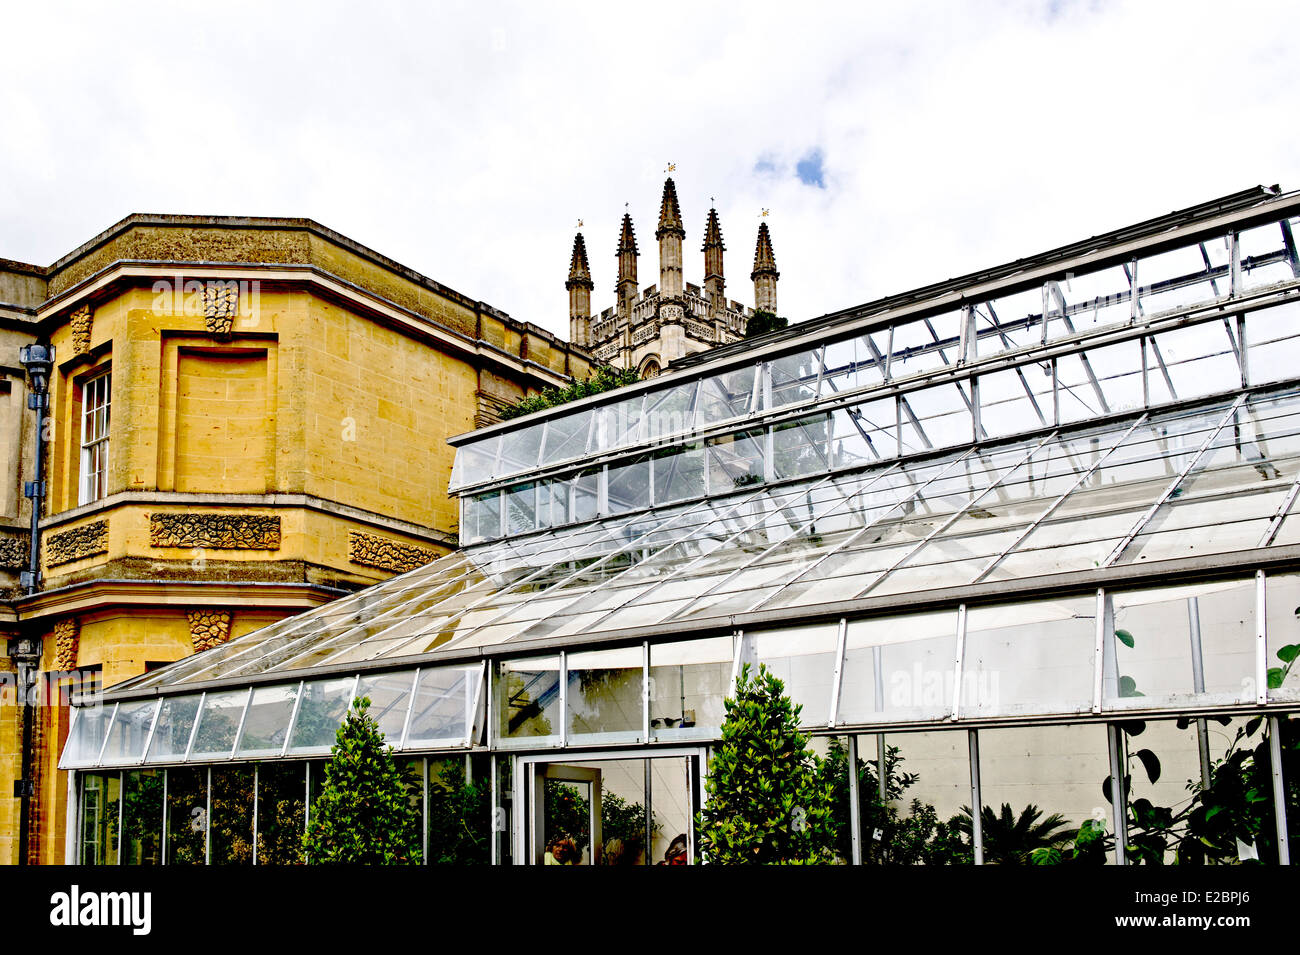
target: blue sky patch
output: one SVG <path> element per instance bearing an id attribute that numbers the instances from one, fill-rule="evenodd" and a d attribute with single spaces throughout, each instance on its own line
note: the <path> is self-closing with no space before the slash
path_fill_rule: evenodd
<path id="1" fill-rule="evenodd" d="M 803 184 L 825 189 L 824 172 L 823 164 L 824 158 L 821 149 L 815 149 L 799 160 L 796 165 L 796 175 Z"/>

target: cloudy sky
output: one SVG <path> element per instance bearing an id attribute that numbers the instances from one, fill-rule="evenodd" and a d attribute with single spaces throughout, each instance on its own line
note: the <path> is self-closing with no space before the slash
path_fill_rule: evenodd
<path id="1" fill-rule="evenodd" d="M 626 202 L 638 229 L 642 286 L 658 279 L 653 233 L 664 171 L 672 162 L 688 233 L 685 280 L 703 280 L 701 239 L 711 196 L 723 221 L 729 294 L 752 304 L 749 273 L 760 212 L 767 208 L 780 270 L 780 311 L 795 321 L 1018 257 L 1259 183 L 1300 189 L 1300 139 L 1294 127 L 1300 82 L 1300 5 L 1279 3 L 1032 2 L 700 4 L 459 3 L 24 4 L 7 10 L 0 78 L 0 256 L 46 265 L 130 212 L 311 217 L 466 294 L 567 336 L 566 272 L 575 226 L 584 219 L 599 309 L 612 304 L 617 229 Z"/>

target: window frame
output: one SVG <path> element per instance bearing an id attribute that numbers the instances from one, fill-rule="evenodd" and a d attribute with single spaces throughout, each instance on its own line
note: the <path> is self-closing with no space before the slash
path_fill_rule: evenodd
<path id="1" fill-rule="evenodd" d="M 106 368 L 80 382 L 79 425 L 79 462 L 77 488 L 77 504 L 82 507 L 107 497 L 108 461 L 110 450 L 112 369 Z M 93 404 L 91 399 L 102 399 Z M 92 469 L 92 464 L 99 465 Z"/>

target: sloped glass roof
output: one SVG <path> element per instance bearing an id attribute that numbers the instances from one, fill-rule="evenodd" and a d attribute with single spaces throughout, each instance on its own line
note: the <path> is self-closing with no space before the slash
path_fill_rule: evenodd
<path id="1" fill-rule="evenodd" d="M 970 446 L 777 483 L 737 486 L 731 493 L 486 543 L 460 552 L 296 618 L 287 619 L 133 681 L 130 693 L 281 673 L 287 680 L 317 669 L 388 663 L 433 652 L 493 648 L 497 655 L 520 643 L 566 645 L 604 634 L 652 626 L 663 633 L 737 615 L 820 608 L 862 598 L 1029 580 L 1040 576 L 1267 547 L 1300 540 L 1300 519 L 1292 513 L 1300 482 L 1300 391 L 1293 387 L 1227 396 L 1161 411 L 1112 416 L 1100 424 L 1048 429 L 996 445 Z"/>

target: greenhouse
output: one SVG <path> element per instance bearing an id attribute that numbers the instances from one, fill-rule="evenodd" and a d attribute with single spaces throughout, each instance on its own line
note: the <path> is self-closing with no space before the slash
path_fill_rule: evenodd
<path id="1" fill-rule="evenodd" d="M 450 492 L 460 497 L 462 550 L 416 570 L 122 684 L 79 708 L 60 766 L 70 772 L 69 862 L 263 864 L 301 861 L 301 839 L 340 720 L 361 695 L 410 773 L 424 828 L 424 862 L 544 863 L 566 842 L 587 865 L 701 862 L 694 822 L 728 695 L 745 665 L 765 665 L 783 680 L 836 785 L 839 857 L 846 864 L 972 863 L 1042 861 L 1287 863 L 1300 823 L 1300 531 L 1300 194 L 1257 188 L 990 270 L 843 311 L 676 364 L 661 377 L 460 436 Z M 1036 843 L 1015 841 L 1037 818 Z"/>

